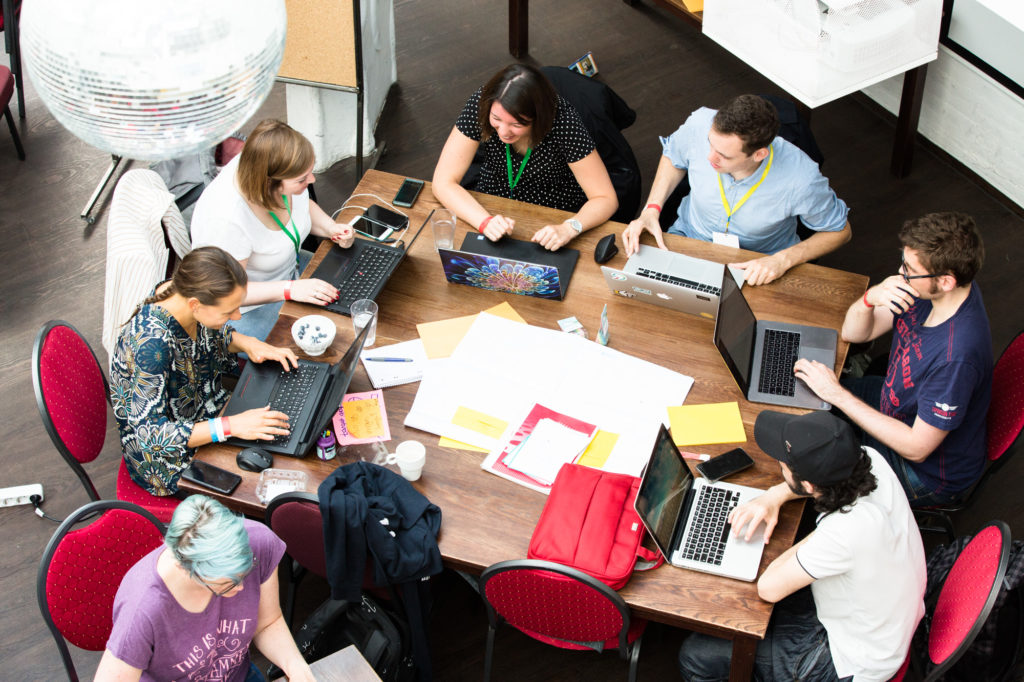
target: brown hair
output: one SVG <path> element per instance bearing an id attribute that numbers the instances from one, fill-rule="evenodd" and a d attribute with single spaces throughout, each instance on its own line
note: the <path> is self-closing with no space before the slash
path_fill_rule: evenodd
<path id="1" fill-rule="evenodd" d="M 778 133 L 780 125 L 776 109 L 771 103 L 756 95 L 741 95 L 729 102 L 715 114 L 712 125 L 716 132 L 726 135 L 737 135 L 743 142 L 743 152 L 749 156 L 758 150 L 769 146 Z"/>
<path id="2" fill-rule="evenodd" d="M 178 293 L 186 298 L 196 298 L 204 305 L 214 305 L 222 299 L 232 294 L 236 289 L 247 285 L 247 273 L 240 263 L 224 250 L 214 246 L 198 247 L 188 253 L 176 266 L 169 285 L 143 301 L 135 311 L 132 317 L 145 305 L 165 300 Z"/>
<path id="3" fill-rule="evenodd" d="M 984 246 L 973 217 L 957 212 L 935 212 L 905 222 L 899 233 L 900 245 L 916 250 L 921 264 L 930 274 L 951 274 L 959 287 L 971 283 L 984 262 Z"/>
<path id="4" fill-rule="evenodd" d="M 497 102 L 520 123 L 531 126 L 529 134 L 530 147 L 536 147 L 552 129 L 558 105 L 558 94 L 542 72 L 533 66 L 522 64 L 511 64 L 493 76 L 484 86 L 481 92 L 478 111 L 478 121 L 483 141 L 496 132 L 490 122 L 490 113 L 493 103 Z"/>
<path id="5" fill-rule="evenodd" d="M 237 177 L 238 186 L 245 199 L 269 210 L 281 207 L 281 196 L 280 187 L 283 180 L 299 177 L 308 170 L 315 160 L 312 144 L 302 135 L 281 121 L 267 119 L 260 122 L 247 139 L 240 156 Z"/>

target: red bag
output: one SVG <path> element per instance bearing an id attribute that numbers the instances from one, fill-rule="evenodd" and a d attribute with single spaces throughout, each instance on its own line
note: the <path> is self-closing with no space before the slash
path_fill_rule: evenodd
<path id="1" fill-rule="evenodd" d="M 549 497 L 532 536 L 527 558 L 548 560 L 577 568 L 618 590 L 627 584 L 639 557 L 654 564 L 646 568 L 655 568 L 663 562 L 660 552 L 649 550 L 641 545 L 645 529 L 633 506 L 640 484 L 640 478 L 623 474 L 611 473 L 576 464 L 567 464 L 562 466 L 552 486 Z"/>

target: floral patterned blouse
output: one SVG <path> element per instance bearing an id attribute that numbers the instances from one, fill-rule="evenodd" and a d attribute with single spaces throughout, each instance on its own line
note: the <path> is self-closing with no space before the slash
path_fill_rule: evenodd
<path id="1" fill-rule="evenodd" d="M 194 424 L 216 416 L 227 400 L 229 393 L 221 385 L 222 374 L 236 371 L 238 367 L 235 355 L 227 350 L 231 339 L 231 329 L 214 330 L 197 323 L 196 340 L 192 339 L 174 317 L 162 307 L 148 304 L 143 306 L 122 330 L 113 353 L 110 388 L 112 405 L 120 433 L 123 455 L 132 479 L 152 494 L 162 496 L 175 494 L 181 472 L 190 465 L 195 450 L 187 446 Z"/>

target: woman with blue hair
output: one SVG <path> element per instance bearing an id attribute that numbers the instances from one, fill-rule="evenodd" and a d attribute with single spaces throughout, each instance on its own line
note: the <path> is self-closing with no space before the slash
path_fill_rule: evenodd
<path id="1" fill-rule="evenodd" d="M 284 553 L 285 545 L 267 526 L 241 518 L 210 497 L 195 494 L 178 505 L 167 531 L 164 545 L 137 562 L 123 578 L 114 603 L 113 628 L 94 680 L 103 681 L 222 680 L 226 682 L 257 682 L 265 679 L 249 659 L 249 644 L 253 642 L 264 656 L 284 670 L 289 680 L 314 680 L 287 627 L 280 608 L 276 568 Z"/>

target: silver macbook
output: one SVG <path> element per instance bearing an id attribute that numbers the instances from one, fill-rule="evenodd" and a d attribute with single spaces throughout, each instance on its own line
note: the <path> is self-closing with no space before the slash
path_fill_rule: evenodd
<path id="1" fill-rule="evenodd" d="M 644 524 L 668 562 L 672 565 L 751 582 L 756 578 L 764 546 L 763 527 L 756 528 L 749 542 L 732 533 L 727 514 L 738 504 L 754 499 L 765 491 L 759 489 L 721 482 L 709 484 L 702 478 L 695 478 L 683 460 L 667 429 L 662 425 L 646 468 L 635 503 L 635 508 Z"/>
<path id="2" fill-rule="evenodd" d="M 724 268 L 721 264 L 641 244 L 638 252 L 629 258 L 622 271 L 602 265 L 602 271 L 609 289 L 617 295 L 650 303 L 671 309 L 712 319 L 716 318 Z M 729 268 L 736 282 L 742 286 L 744 271 Z"/>
<path id="3" fill-rule="evenodd" d="M 835 365 L 838 333 L 833 329 L 756 319 L 743 293 L 730 277 L 723 277 L 719 310 L 714 333 L 714 342 L 744 395 L 750 401 L 770 404 L 813 409 L 830 409 L 830 404 L 820 399 L 805 383 L 794 376 L 793 367 L 798 357 L 819 361 L 831 368 Z"/>

